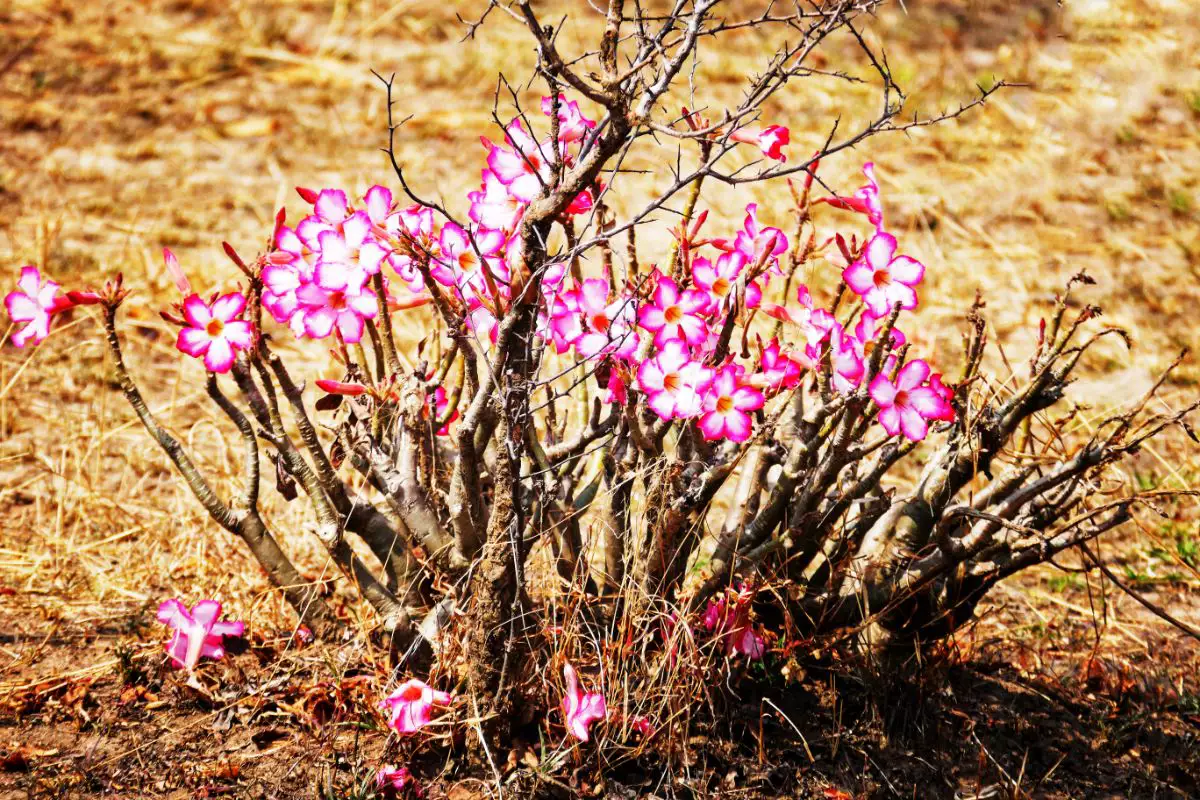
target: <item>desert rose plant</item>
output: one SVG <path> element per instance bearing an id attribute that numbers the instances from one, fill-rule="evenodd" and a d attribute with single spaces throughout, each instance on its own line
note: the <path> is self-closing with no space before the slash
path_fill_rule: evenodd
<path id="1" fill-rule="evenodd" d="M 503 81 L 496 102 L 514 110 L 482 144 L 479 189 L 449 205 L 427 199 L 390 145 L 404 130 L 389 114 L 388 147 L 395 187 L 374 186 L 360 196 L 339 188 L 300 189 L 304 212 L 279 215 L 263 250 L 249 259 L 224 246 L 244 281 L 239 291 L 208 295 L 168 251 L 164 259 L 180 297 L 163 315 L 244 449 L 241 492 L 224 499 L 150 410 L 122 355 L 117 316 L 127 291 L 119 276 L 98 290 L 65 292 L 30 266 L 6 301 L 20 347 L 47 337 L 54 316 L 75 305 L 96 306 L 126 400 L 214 520 L 243 541 L 306 625 L 326 636 L 343 624 L 293 564 L 259 511 L 264 482 L 291 501 L 302 491 L 327 554 L 373 609 L 408 678 L 383 704 L 401 734 L 469 719 L 482 754 L 504 744 L 518 720 L 550 719 L 564 738 L 641 741 L 682 730 L 684 716 L 664 712 L 683 680 L 824 636 L 874 651 L 945 638 L 970 619 L 976 605 L 998 581 L 1116 528 L 1155 496 L 1127 491 L 1114 465 L 1194 409 L 1150 411 L 1155 388 L 1076 437 L 1062 402 L 1073 372 L 1095 342 L 1120 332 L 1097 324 L 1098 309 L 1068 301 L 1091 279 L 1075 277 L 1041 327 L 1021 380 L 995 381 L 985 376 L 982 304 L 964 310 L 965 350 L 954 371 L 909 341 L 927 272 L 888 225 L 887 203 L 869 163 L 861 187 L 828 187 L 817 164 L 876 135 L 944 119 L 900 117 L 903 95 L 859 28 L 877 3 L 828 2 L 740 17 L 715 0 L 680 1 L 655 12 L 609 0 L 602 41 L 591 53 L 560 53 L 556 28 L 519 0 L 490 5 L 468 34 L 508 17 L 529 35 L 544 91 L 532 108 Z M 811 57 L 832 36 L 854 43 L 884 97 L 879 118 L 802 145 L 765 110 L 790 81 L 837 78 Z M 781 40 L 734 108 L 698 113 L 704 88 L 691 75 L 703 48 L 746 27 Z M 179 603 L 168 609 L 188 669 L 210 644 Z M 327 342 L 332 369 L 288 366 L 283 355 L 289 337 Z M 771 219 L 757 204 L 730 210 L 726 189 L 761 184 L 762 199 L 786 197 L 791 216 Z M 634 196 L 622 192 L 629 154 L 658 159 L 657 185 Z M 745 214 L 740 229 L 717 229 L 708 207 Z M 406 314 L 430 330 L 420 343 L 397 336 Z M 669 246 L 639 248 L 656 226 Z"/>

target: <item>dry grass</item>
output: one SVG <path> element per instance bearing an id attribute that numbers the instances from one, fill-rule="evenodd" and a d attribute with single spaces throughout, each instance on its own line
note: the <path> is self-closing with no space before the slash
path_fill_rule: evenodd
<path id="1" fill-rule="evenodd" d="M 496 73 L 527 74 L 532 54 L 511 23 L 498 18 L 475 44 L 460 44 L 452 3 L 406 0 L 319 3 L 306 0 L 70 3 L 59 0 L 17 0 L 0 11 L 0 262 L 6 274 L 33 262 L 66 283 L 85 283 L 121 269 L 139 293 L 127 305 L 130 362 L 167 422 L 203 421 L 179 431 L 226 486 L 233 480 L 235 456 L 223 441 L 224 422 L 198 401 L 195 366 L 179 358 L 155 312 L 172 294 L 155 254 L 170 245 L 202 285 L 228 285 L 233 276 L 216 245 L 225 238 L 245 252 L 259 248 L 277 206 L 298 203 L 290 187 L 335 185 L 358 190 L 389 179 L 382 153 L 384 96 L 368 69 L 398 73 L 403 112 L 415 115 L 397 142 L 426 193 L 456 199 L 475 182 Z M 1066 277 L 1084 268 L 1100 282 L 1087 297 L 1133 334 L 1135 350 L 1107 349 L 1076 388 L 1075 399 L 1095 406 L 1085 421 L 1141 391 L 1178 349 L 1200 345 L 1200 171 L 1200 14 L 1192 0 L 1077 0 L 1061 11 L 1048 2 L 1011 10 L 1002 2 L 908 0 L 908 14 L 892 8 L 875 27 L 915 111 L 952 107 L 993 76 L 1026 83 L 962 119 L 900 137 L 873 139 L 868 149 L 821 165 L 831 185 L 854 186 L 860 161 L 877 162 L 893 226 L 929 270 L 928 301 L 912 334 L 922 349 L 947 362 L 957 358 L 957 325 L 977 288 L 984 292 L 996 337 L 1019 369 L 1037 323 Z M 93 320 L 84 313 L 63 326 L 33 355 L 4 346 L 0 358 L 0 690 L 114 670 L 114 642 L 156 636 L 143 625 L 146 607 L 167 595 L 219 595 L 258 631 L 286 631 L 288 617 L 238 545 L 206 519 L 115 393 Z M 1007 589 L 966 643 L 1013 658 L 1030 674 L 1074 674 L 1094 663 L 1147 662 L 1173 633 L 1117 592 L 1100 608 L 1095 582 L 1046 569 Z M 1105 551 L 1154 597 L 1194 623 L 1200 616 L 1200 581 L 1179 558 L 1200 537 L 1192 510 L 1182 506 L 1110 539 Z M 864 120 L 876 99 L 837 83 L 799 86 L 775 112 L 792 127 L 794 155 L 819 142 L 833 115 Z M 1195 446 L 1180 437 L 1147 450 L 1135 480 L 1195 486 L 1200 465 Z M 762 49 L 749 34 L 706 58 L 710 107 L 719 108 Z M 287 546 L 315 579 L 332 574 L 293 510 L 281 505 L 269 511 Z M 720 225 L 732 223 L 750 198 L 781 221 L 788 198 L 758 190 L 708 194 Z M 1176 397 L 1196 392 L 1200 369 L 1194 359 L 1170 389 Z M 1158 664 L 1178 686 L 1196 663 L 1194 649 L 1185 661 Z M 564 35 L 582 37 L 592 23 L 582 21 Z"/>

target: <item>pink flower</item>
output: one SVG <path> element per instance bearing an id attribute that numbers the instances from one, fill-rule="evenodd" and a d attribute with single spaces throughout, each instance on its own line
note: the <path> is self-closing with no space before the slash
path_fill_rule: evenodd
<path id="1" fill-rule="evenodd" d="M 658 281 L 653 298 L 653 303 L 644 305 L 639 309 L 638 322 L 642 328 L 655 333 L 655 345 L 661 348 L 669 341 L 679 339 L 693 346 L 701 345 L 707 340 L 709 333 L 708 326 L 702 316 L 709 311 L 709 299 L 703 292 L 696 290 L 680 291 L 675 281 L 662 275 Z"/>
<path id="2" fill-rule="evenodd" d="M 733 241 L 721 238 L 712 240 L 712 245 L 725 252 L 740 252 L 749 264 L 756 264 L 769 248 L 771 261 L 777 270 L 778 256 L 787 251 L 788 243 L 786 235 L 778 228 L 760 225 L 757 219 L 757 203 L 751 203 L 746 206 L 746 214 L 743 224 L 743 229 L 737 233 Z"/>
<path id="3" fill-rule="evenodd" d="M 432 711 L 434 706 L 449 706 L 452 701 L 451 694 L 434 689 L 422 681 L 414 677 L 400 686 L 380 704 L 391 715 L 388 723 L 397 733 L 406 734 L 415 732 L 432 721 Z"/>
<path id="4" fill-rule="evenodd" d="M 616 365 L 612 365 L 608 371 L 608 379 L 605 384 L 604 394 L 600 398 L 600 402 L 622 405 L 629 401 L 629 387 L 625 385 L 625 373 Z"/>
<path id="5" fill-rule="evenodd" d="M 554 305 L 555 313 L 550 323 L 557 349 L 562 343 L 573 345 L 580 356 L 590 358 L 602 353 L 615 355 L 622 358 L 632 358 L 638 345 L 638 336 L 633 329 L 634 315 L 633 300 L 628 297 L 619 297 L 609 303 L 609 281 L 598 278 L 588 278 L 577 287 L 566 291 Z"/>
<path id="6" fill-rule="evenodd" d="M 817 203 L 825 203 L 837 208 L 854 211 L 866 215 L 868 219 L 877 229 L 881 229 L 883 220 L 883 213 L 880 198 L 879 187 L 874 174 L 874 163 L 868 162 L 862 168 L 863 173 L 867 176 L 867 183 L 858 189 L 851 198 L 833 197 L 827 197 L 816 200 Z"/>
<path id="7" fill-rule="evenodd" d="M 543 186 L 549 182 L 553 148 L 549 142 L 539 143 L 524 130 L 520 121 L 515 119 L 506 127 L 506 137 L 509 147 L 495 145 L 486 138 L 480 139 L 489 151 L 487 161 L 488 167 L 507 188 L 510 194 L 523 203 L 529 203 L 540 193 Z"/>
<path id="8" fill-rule="evenodd" d="M 320 232 L 318 236 L 320 258 L 313 272 L 314 282 L 324 290 L 359 292 L 371 276 L 378 272 L 388 252 L 371 234 L 372 223 L 366 211 L 358 211 L 345 220 L 340 227 Z"/>
<path id="9" fill-rule="evenodd" d="M 763 638 L 755 632 L 750 616 L 750 606 L 753 599 L 753 592 L 744 589 L 737 592 L 728 591 L 717 598 L 709 600 L 702 621 L 706 629 L 720 639 L 727 658 L 740 653 L 752 659 L 761 659 L 765 651 L 765 644 Z"/>
<path id="10" fill-rule="evenodd" d="M 562 703 L 565 722 L 569 732 L 578 739 L 585 742 L 589 740 L 589 727 L 593 722 L 605 719 L 607 714 L 605 699 L 601 693 L 584 693 L 580 687 L 576 671 L 569 662 L 563 666 L 567 687 Z"/>
<path id="11" fill-rule="evenodd" d="M 482 271 L 484 263 L 491 273 L 493 282 L 500 283 L 506 280 L 508 275 L 502 256 L 505 240 L 505 234 L 499 230 L 482 229 L 469 232 L 455 223 L 448 223 L 442 227 L 439 243 L 441 252 L 430 265 L 430 271 L 433 278 L 445 286 L 454 288 L 464 297 L 488 295 L 487 283 Z"/>
<path id="12" fill-rule="evenodd" d="M 882 373 L 876 376 L 869 386 L 870 395 L 879 408 L 878 419 L 889 435 L 900 433 L 912 441 L 922 441 L 927 433 L 927 420 L 944 418 L 949 414 L 952 419 L 953 411 L 941 393 L 931 386 L 921 386 L 930 374 L 929 365 L 922 360 L 914 360 L 901 369 L 894 384 Z"/>
<path id="13" fill-rule="evenodd" d="M 243 312 L 247 301 L 239 291 L 218 297 L 210 305 L 194 294 L 186 298 L 183 304 L 184 317 L 188 326 L 181 329 L 178 335 L 176 346 L 179 351 L 196 358 L 203 358 L 205 367 L 211 373 L 227 373 L 232 366 L 237 352 L 249 349 L 254 343 L 254 330 L 251 323 L 236 318 Z"/>
<path id="14" fill-rule="evenodd" d="M 764 156 L 782 162 L 786 162 L 787 158 L 782 152 L 782 148 L 790 143 L 790 131 L 787 127 L 776 125 L 771 125 L 759 131 L 748 128 L 744 128 L 734 131 L 730 136 L 731 140 L 758 146 L 762 152 Z"/>
<path id="15" fill-rule="evenodd" d="M 843 271 L 843 278 L 853 291 L 860 295 L 875 316 L 886 316 L 897 302 L 904 309 L 917 308 L 918 300 L 914 287 L 920 283 L 924 274 L 924 265 L 908 256 L 896 256 L 897 242 L 893 235 L 880 230 L 870 239 L 862 256 Z"/>
<path id="16" fill-rule="evenodd" d="M 482 189 L 468 194 L 468 199 L 471 203 L 469 213 L 470 219 L 481 227 L 505 231 L 513 231 L 524 212 L 525 204 L 510 194 L 506 185 L 489 168 L 482 171 Z"/>
<path id="17" fill-rule="evenodd" d="M 268 254 L 262 274 L 263 287 L 262 304 L 278 323 L 287 323 L 300 305 L 295 294 L 303 284 L 311 282 L 313 270 L 318 256 L 299 235 L 296 230 L 281 224 L 276 231 L 276 249 Z"/>
<path id="18" fill-rule="evenodd" d="M 590 129 L 595 129 L 596 121 L 584 117 L 576 101 L 567 101 L 565 95 L 560 94 L 558 99 L 559 139 L 562 143 L 581 141 Z M 547 96 L 542 98 L 541 103 L 542 112 L 548 117 L 554 115 L 554 102 L 552 97 Z"/>
<path id="19" fill-rule="evenodd" d="M 762 349 L 760 360 L 761 374 L 752 377 L 759 379 L 757 385 L 772 391 L 792 388 L 799 383 L 802 371 L 808 364 L 801 361 L 803 356 L 782 350 L 777 339 L 773 338 L 769 344 Z"/>
<path id="20" fill-rule="evenodd" d="M 299 307 L 291 319 L 292 330 L 296 335 L 317 339 L 328 337 L 336 328 L 347 343 L 360 342 L 364 331 L 364 320 L 374 318 L 378 312 L 378 300 L 370 289 L 361 286 L 357 291 L 343 290 L 324 290 L 314 282 L 303 285 L 295 292 Z"/>
<path id="21" fill-rule="evenodd" d="M 956 418 L 956 414 L 952 405 L 952 401 L 954 396 L 954 390 L 944 384 L 940 373 L 934 373 L 929 380 L 929 387 L 944 401 L 944 407 L 939 415 L 930 418 L 945 421 L 952 421 Z"/>
<path id="22" fill-rule="evenodd" d="M 418 783 L 406 767 L 396 767 L 392 765 L 388 765 L 381 768 L 376 775 L 376 789 L 386 797 L 398 797 L 407 789 L 412 789 L 417 798 L 423 795 Z"/>
<path id="23" fill-rule="evenodd" d="M 24 327 L 12 335 L 12 343 L 20 349 L 31 340 L 36 345 L 48 336 L 50 320 L 53 315 L 74 305 L 68 297 L 55 297 L 61 285 L 52 280 L 42 280 L 39 270 L 33 266 L 24 266 L 21 271 L 17 289 L 7 294 L 4 301 L 8 315 L 14 324 L 26 323 Z"/>
<path id="24" fill-rule="evenodd" d="M 732 295 L 739 276 L 747 263 L 747 257 L 737 250 L 721 254 L 714 266 L 707 258 L 698 257 L 693 260 L 692 271 L 695 284 L 709 295 L 712 306 L 716 308 L 725 308 L 728 300 Z M 763 292 L 756 282 L 749 282 L 745 289 L 745 307 L 754 308 L 760 304 Z"/>
<path id="25" fill-rule="evenodd" d="M 678 339 L 670 339 L 656 357 L 647 359 L 638 367 L 637 378 L 639 387 L 647 396 L 648 405 L 663 419 L 695 417 L 703 408 L 703 393 L 713 379 L 713 370 L 692 359 L 684 342 Z"/>
<path id="26" fill-rule="evenodd" d="M 704 414 L 699 418 L 698 426 L 706 440 L 728 439 L 735 442 L 745 442 L 752 432 L 752 421 L 749 413 L 764 406 L 765 399 L 762 393 L 741 380 L 742 367 L 731 364 L 719 369 L 704 395 Z"/>
<path id="27" fill-rule="evenodd" d="M 176 667 L 194 671 L 201 657 L 219 660 L 224 656 L 223 638 L 227 636 L 241 636 L 245 629 L 244 621 L 219 622 L 222 611 L 222 604 L 215 600 L 200 600 L 189 610 L 179 599 L 170 599 L 160 604 L 157 613 L 157 619 L 175 631 L 166 645 L 166 651 Z"/>
<path id="28" fill-rule="evenodd" d="M 842 393 L 848 393 L 858 387 L 865 371 L 862 354 L 858 350 L 856 339 L 846 333 L 840 323 L 834 321 L 828 332 L 831 364 L 833 368 L 833 373 L 831 383 L 834 389 Z M 806 349 L 806 354 L 815 364 L 819 361 L 821 354 L 821 347 L 819 343 L 810 345 Z"/>

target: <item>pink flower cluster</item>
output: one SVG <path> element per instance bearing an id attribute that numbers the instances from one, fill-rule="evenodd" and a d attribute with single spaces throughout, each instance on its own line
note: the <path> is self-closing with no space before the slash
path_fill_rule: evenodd
<path id="1" fill-rule="evenodd" d="M 585 136 L 597 124 L 583 115 L 576 102 L 546 97 L 541 105 L 546 116 L 558 116 L 558 139 L 537 139 L 516 119 L 507 126 L 502 144 L 482 139 L 487 155 L 480 188 L 468 194 L 469 223 L 440 219 L 431 207 L 399 207 L 387 187 L 373 186 L 356 205 L 340 189 L 298 190 L 314 209 L 293 228 L 278 222 L 274 249 L 263 272 L 264 306 L 278 322 L 287 324 L 296 336 L 320 339 L 337 332 L 345 342 L 360 342 L 367 322 L 379 314 L 378 286 L 383 285 L 387 309 L 415 307 L 431 300 L 425 282 L 431 280 L 462 309 L 470 327 L 483 338 L 494 339 L 498 315 L 509 297 L 511 266 L 520 259 L 520 246 L 515 234 L 526 206 L 551 183 L 556 160 L 570 167 Z M 577 196 L 566 211 L 567 216 L 588 212 L 595 202 L 590 188 Z"/>
<path id="2" fill-rule="evenodd" d="M 557 354 L 590 363 L 602 381 L 602 395 L 608 403 L 641 402 L 662 420 L 687 420 L 706 440 L 748 441 L 771 396 L 797 387 L 808 372 L 828 363 L 834 391 L 868 394 L 887 433 L 921 440 L 933 421 L 954 419 L 947 389 L 924 361 L 914 360 L 900 371 L 891 355 L 864 388 L 872 353 L 892 312 L 916 310 L 925 267 L 901 252 L 896 237 L 885 229 L 880 192 L 872 164 L 866 164 L 867 183 L 850 196 L 816 201 L 864 215 L 874 230 L 861 246 L 836 237 L 817 248 L 818 252 L 836 240 L 845 260 L 841 278 L 858 299 L 845 323 L 815 304 L 807 286 L 795 286 L 795 302 L 769 302 L 787 276 L 781 263 L 791 244 L 781 229 L 760 223 L 757 204 L 748 204 L 741 229 L 726 237 L 700 238 L 706 212 L 674 231 L 677 250 L 670 273 L 657 270 L 624 285 L 612 275 L 568 277 L 566 263 L 546 264 L 539 276 L 539 337 Z M 558 180 L 557 164 L 571 168 L 597 126 L 576 103 L 561 95 L 541 102 L 553 134 L 538 138 L 521 118 L 509 123 L 500 142 L 481 139 L 487 155 L 479 189 L 468 194 L 468 216 L 462 223 L 444 217 L 438 208 L 398 205 L 390 189 L 374 185 L 357 201 L 339 189 L 297 190 L 312 210 L 291 228 L 277 215 L 273 249 L 257 262 L 262 284 L 261 306 L 297 336 L 318 339 L 336 334 L 343 342 L 358 343 L 376 316 L 438 300 L 456 312 L 482 345 L 494 342 L 511 294 L 510 277 L 521 260 L 519 226 L 528 205 Z M 257 332 L 244 315 L 249 299 L 239 291 L 201 299 L 169 251 L 165 251 L 166 266 L 185 298 L 168 320 L 180 326 L 176 347 L 216 373 L 229 371 L 238 353 L 253 348 Z M 45 337 L 53 314 L 89 298 L 72 293 L 61 299 L 58 285 L 27 266 L 16 290 L 5 298 L 11 318 L 24 326 L 12 337 L 17 346 Z M 738 129 L 729 134 L 733 141 L 752 143 L 781 161 L 790 133 L 773 124 L 761 130 Z M 563 213 L 566 218 L 593 210 L 601 184 L 584 189 Z M 747 331 L 758 314 L 787 324 L 767 341 Z M 431 400 L 441 421 L 454 418 L 445 388 L 437 387 Z M 325 391 L 361 395 L 368 386 L 325 381 Z M 904 345 L 905 335 L 893 325 L 888 334 L 892 351 Z"/>

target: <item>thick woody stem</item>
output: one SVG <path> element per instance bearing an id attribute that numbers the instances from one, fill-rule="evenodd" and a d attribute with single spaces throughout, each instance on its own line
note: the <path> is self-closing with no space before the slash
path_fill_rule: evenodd
<path id="1" fill-rule="evenodd" d="M 126 367 L 115 325 L 117 305 L 113 303 L 104 307 L 103 322 L 107 342 L 120 388 L 146 430 L 168 456 L 187 485 L 215 522 L 244 541 L 273 584 L 280 589 L 301 620 L 322 635 L 331 635 L 342 627 L 310 581 L 304 579 L 267 529 L 254 506 L 235 511 L 219 499 L 180 443 L 160 425 L 149 409 Z M 248 492 L 245 496 L 257 496 Z"/>

